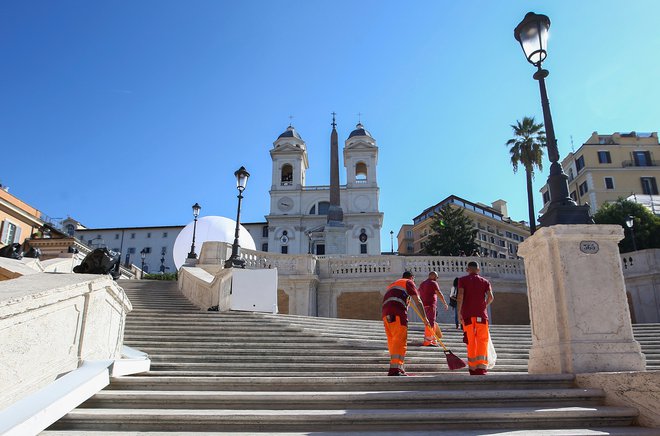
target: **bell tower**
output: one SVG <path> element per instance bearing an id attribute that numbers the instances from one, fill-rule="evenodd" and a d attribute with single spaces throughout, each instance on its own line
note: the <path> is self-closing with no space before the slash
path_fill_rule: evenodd
<path id="1" fill-rule="evenodd" d="M 309 166 L 306 145 L 304 141 L 292 125 L 289 125 L 286 130 L 276 139 L 270 152 L 272 163 L 272 180 L 271 191 L 281 191 L 301 190 L 305 185 L 305 173 Z"/>

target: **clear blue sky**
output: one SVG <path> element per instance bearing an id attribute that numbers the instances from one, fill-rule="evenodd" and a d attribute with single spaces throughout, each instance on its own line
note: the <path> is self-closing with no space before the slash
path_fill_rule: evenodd
<path id="1" fill-rule="evenodd" d="M 329 183 L 330 112 L 337 111 L 341 146 L 356 123 L 358 111 L 380 147 L 379 165 L 380 205 L 385 217 L 382 234 L 383 250 L 389 250 L 389 233 L 452 193 L 483 204 L 501 198 L 508 200 L 511 217 L 527 219 L 524 173 L 513 175 L 505 142 L 511 137 L 511 124 L 529 114 L 542 121 L 537 81 L 513 35 L 513 29 L 529 10 L 548 15 L 552 20 L 547 85 L 561 156 L 571 150 L 571 134 L 577 147 L 594 132 L 659 131 L 660 75 L 659 1 L 324 1 L 29 1 L 0 3 L 0 183 L 10 186 L 10 192 L 52 217 L 73 216 L 89 227 L 171 225 L 190 222 L 192 203 L 200 202 L 203 215 L 235 216 L 236 194 L 233 172 L 243 164 L 252 173 L 244 199 L 243 221 L 262 221 L 269 208 L 271 163 L 268 151 L 293 114 L 293 123 L 309 146 L 308 185 Z M 539 189 L 548 174 L 538 174 L 534 185 Z M 542 199 L 536 191 L 537 210 Z"/>

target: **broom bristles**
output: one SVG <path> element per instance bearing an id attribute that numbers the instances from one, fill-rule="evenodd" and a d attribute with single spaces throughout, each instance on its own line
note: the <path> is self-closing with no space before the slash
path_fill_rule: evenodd
<path id="1" fill-rule="evenodd" d="M 463 368 L 467 366 L 467 364 L 461 359 L 457 356 L 452 353 L 452 352 L 448 350 L 444 352 L 446 353 L 445 354 L 448 366 L 450 370 L 455 370 Z"/>

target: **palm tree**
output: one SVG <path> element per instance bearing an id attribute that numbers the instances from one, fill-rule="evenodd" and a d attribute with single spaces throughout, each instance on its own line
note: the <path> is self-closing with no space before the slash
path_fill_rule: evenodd
<path id="1" fill-rule="evenodd" d="M 543 149 L 546 145 L 546 138 L 542 123 L 536 124 L 534 117 L 524 117 L 522 122 L 518 120 L 516 125 L 511 125 L 514 133 L 515 137 L 507 141 L 506 145 L 510 146 L 511 162 L 515 174 L 520 164 L 525 168 L 527 183 L 528 205 L 530 228 L 531 235 L 536 231 L 536 221 L 533 198 L 532 185 L 535 167 L 542 171 Z"/>

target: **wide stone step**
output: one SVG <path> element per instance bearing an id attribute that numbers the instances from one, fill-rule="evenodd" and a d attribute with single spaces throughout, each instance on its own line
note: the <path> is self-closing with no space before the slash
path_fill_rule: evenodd
<path id="1" fill-rule="evenodd" d="M 148 336 L 150 341 L 157 341 L 161 339 L 167 342 L 181 342 L 185 343 L 194 342 L 213 342 L 236 343 L 241 343 L 249 341 L 263 344 L 292 343 L 302 344 L 313 343 L 320 343 L 334 344 L 337 343 L 330 338 L 323 338 L 304 336 L 283 336 L 279 337 L 273 336 L 263 336 L 258 338 L 224 337 L 219 340 L 217 336 L 211 335 L 188 335 L 184 333 L 180 334 L 149 334 Z M 125 338 L 127 343 L 143 337 L 142 335 L 136 335 L 126 334 Z"/>
<path id="2" fill-rule="evenodd" d="M 465 408 L 477 404 L 488 404 L 492 407 L 504 406 L 509 407 L 553 407 L 560 401 L 563 407 L 584 407 L 601 405 L 605 393 L 599 389 L 539 389 L 525 391 L 517 390 L 473 391 L 382 391 L 318 392 L 288 392 L 200 391 L 153 391 L 123 390 L 102 391 L 83 404 L 82 408 L 191 409 L 274 409 L 335 409 L 420 408 Z"/>
<path id="3" fill-rule="evenodd" d="M 523 436 L 566 436 L 571 435 L 594 436 L 658 436 L 657 429 L 636 427 L 572 427 L 563 429 L 543 429 L 539 430 L 525 429 L 523 434 L 520 429 L 511 429 L 499 428 L 493 431 L 479 430 L 454 430 L 414 431 L 407 430 L 401 431 L 386 431 L 387 436 Z M 91 430 L 79 431 L 67 431 L 47 430 L 39 434 L 45 436 L 135 436 L 135 432 L 129 431 L 95 431 Z M 319 432 L 276 432 L 268 431 L 267 434 L 273 436 L 346 436 L 346 432 L 323 431 Z M 171 432 L 153 431 L 155 432 L 140 432 L 140 436 L 172 436 Z M 203 433 L 209 436 L 237 436 L 235 432 L 222 432 L 214 431 Z M 382 436 L 384 432 L 375 432 L 365 431 L 353 434 L 364 436 Z M 176 436 L 198 436 L 199 432 L 178 431 Z"/>
<path id="4" fill-rule="evenodd" d="M 387 377 L 382 370 L 377 376 L 307 376 L 302 378 L 298 376 L 280 377 L 246 376 L 242 377 L 234 376 L 199 375 L 189 376 L 178 373 L 169 375 L 158 371 L 151 371 L 142 375 L 114 378 L 108 389 L 130 390 L 235 391 L 294 391 L 307 392 L 330 391 L 373 390 L 377 386 L 380 391 L 478 390 L 491 391 L 501 389 L 515 389 L 524 390 L 537 389 L 541 386 L 546 389 L 562 389 L 574 387 L 574 377 L 570 375 L 493 374 L 483 377 L 471 377 L 465 373 L 452 373 L 440 375 L 424 375 L 409 377 Z"/>
<path id="5" fill-rule="evenodd" d="M 319 410 L 297 410 L 169 409 L 76 409 L 53 425 L 52 429 L 96 430 L 169 431 L 212 431 L 220 428 L 224 431 L 248 432 L 271 431 L 355 431 L 427 430 L 472 429 L 499 427 L 510 428 L 548 428 L 604 426 L 628 426 L 638 414 L 635 409 L 623 407 L 590 406 L 586 407 L 551 407 L 540 409 L 533 407 L 429 409 L 399 409 Z"/>

